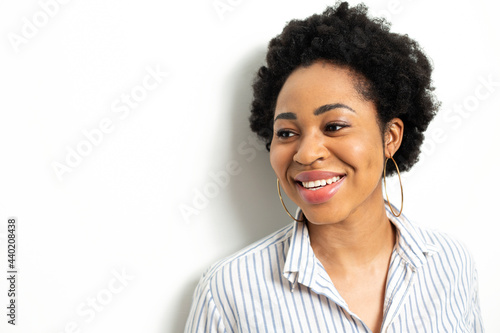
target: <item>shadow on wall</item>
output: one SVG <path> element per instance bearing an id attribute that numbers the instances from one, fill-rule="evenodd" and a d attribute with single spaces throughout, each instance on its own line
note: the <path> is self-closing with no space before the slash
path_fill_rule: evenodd
<path id="1" fill-rule="evenodd" d="M 173 322 L 166 322 L 166 329 L 162 332 L 179 333 L 184 332 L 185 325 L 188 317 L 192 301 L 194 291 L 200 277 L 195 281 L 191 281 L 183 286 L 183 290 L 180 298 L 177 303 L 177 314 L 176 318 Z"/>
<path id="2" fill-rule="evenodd" d="M 250 108 L 253 92 L 251 87 L 256 71 L 264 64 L 266 49 L 262 48 L 242 61 L 240 66 L 233 71 L 227 81 L 226 85 L 231 93 L 228 97 L 232 99 L 229 107 L 226 111 L 227 119 L 231 119 L 231 142 L 229 159 L 237 161 L 242 170 L 239 174 L 232 177 L 225 190 L 229 193 L 228 211 L 232 212 L 236 219 L 227 222 L 240 236 L 242 248 L 283 227 L 292 222 L 281 206 L 276 187 L 276 178 L 269 161 L 269 154 L 263 142 L 257 139 L 256 135 L 250 130 L 249 124 Z M 190 308 L 193 293 L 199 278 L 194 281 L 187 283 L 179 303 L 177 320 L 167 332 L 183 332 Z M 295 212 L 296 207 L 290 199 L 284 198 L 289 211 Z M 224 231 L 224 226 L 218 223 L 217 227 Z M 214 153 L 218 152 L 218 147 L 214 147 Z"/>
<path id="3" fill-rule="evenodd" d="M 291 222 L 281 206 L 276 187 L 276 177 L 269 160 L 269 153 L 265 147 L 265 143 L 258 138 L 255 133 L 251 132 L 249 124 L 250 108 L 253 94 L 252 85 L 257 70 L 264 64 L 266 48 L 256 52 L 242 63 L 231 82 L 235 84 L 231 111 L 232 143 L 231 151 L 235 160 L 241 161 L 242 173 L 229 184 L 230 202 L 238 218 L 236 222 L 246 243 L 249 244 L 277 230 Z M 296 206 L 289 200 L 285 198 L 288 209 L 294 212 Z"/>

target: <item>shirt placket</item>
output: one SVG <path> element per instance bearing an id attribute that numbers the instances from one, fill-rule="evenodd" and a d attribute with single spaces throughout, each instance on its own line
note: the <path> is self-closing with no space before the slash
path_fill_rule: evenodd
<path id="1" fill-rule="evenodd" d="M 385 293 L 386 297 L 384 304 L 384 315 L 381 332 L 387 332 L 398 316 L 404 307 L 405 302 L 409 299 L 411 290 L 414 284 L 417 273 L 417 269 L 410 263 L 404 260 L 401 260 L 399 265 L 389 272 L 388 277 L 388 281 L 392 278 L 402 277 L 397 285 L 388 285 Z"/>

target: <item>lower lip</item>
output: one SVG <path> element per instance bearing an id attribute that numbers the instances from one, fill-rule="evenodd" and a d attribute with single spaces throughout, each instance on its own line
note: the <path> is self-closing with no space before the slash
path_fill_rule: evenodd
<path id="1" fill-rule="evenodd" d="M 306 202 L 310 204 L 320 204 L 328 201 L 335 195 L 342 185 L 346 177 L 344 176 L 343 178 L 336 182 L 325 186 L 320 189 L 316 190 L 309 190 L 302 186 L 298 184 L 296 184 L 300 195 L 302 199 Z"/>

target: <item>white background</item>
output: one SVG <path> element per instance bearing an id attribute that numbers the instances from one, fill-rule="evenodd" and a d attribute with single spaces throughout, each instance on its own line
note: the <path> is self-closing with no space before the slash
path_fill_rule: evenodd
<path id="1" fill-rule="evenodd" d="M 45 23 L 40 1 L 0 0 L 0 268 L 0 332 L 181 332 L 188 313 L 194 288 L 203 271 L 213 262 L 290 223 L 280 205 L 275 190 L 275 178 L 263 146 L 255 146 L 248 124 L 252 77 L 263 61 L 268 40 L 280 32 L 287 21 L 322 11 L 334 1 L 308 1 L 220 0 L 230 8 L 218 13 L 212 0 L 171 1 L 75 0 L 61 5 Z M 478 267 L 483 318 L 488 332 L 500 332 L 500 259 L 498 203 L 499 177 L 495 176 L 499 164 L 500 122 L 500 32 L 497 16 L 489 1 L 367 0 L 372 13 L 389 17 L 395 32 L 406 33 L 418 41 L 434 61 L 436 94 L 443 103 L 441 112 L 430 127 L 422 160 L 404 177 L 405 215 L 422 225 L 438 228 L 463 240 L 474 255 Z M 6 237 L 7 217 L 18 217 L 18 326 L 7 325 Z M 133 110 L 120 101 L 122 94 L 139 93 L 149 68 L 169 73 Z M 79 147 L 89 153 L 59 178 L 54 170 L 54 163 L 64 164 L 68 154 Z M 85 146 L 83 131 L 94 131 L 105 118 L 113 127 L 91 146 Z M 35 22 L 39 27 L 18 44 L 26 25 Z M 391 184 L 390 192 L 397 202 L 397 185 Z M 222 177 L 231 166 L 237 174 Z M 116 280 L 115 274 L 126 274 L 126 281 Z M 495 82 L 488 89 L 481 80 Z"/>

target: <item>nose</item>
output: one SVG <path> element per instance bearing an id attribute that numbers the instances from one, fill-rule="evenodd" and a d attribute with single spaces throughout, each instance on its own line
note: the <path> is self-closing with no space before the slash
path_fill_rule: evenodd
<path id="1" fill-rule="evenodd" d="M 294 161 L 302 165 L 311 165 L 318 161 L 324 160 L 328 156 L 329 152 L 325 144 L 325 140 L 322 133 L 311 133 L 309 134 L 303 134 L 298 143 L 297 150 L 293 158 Z"/>

